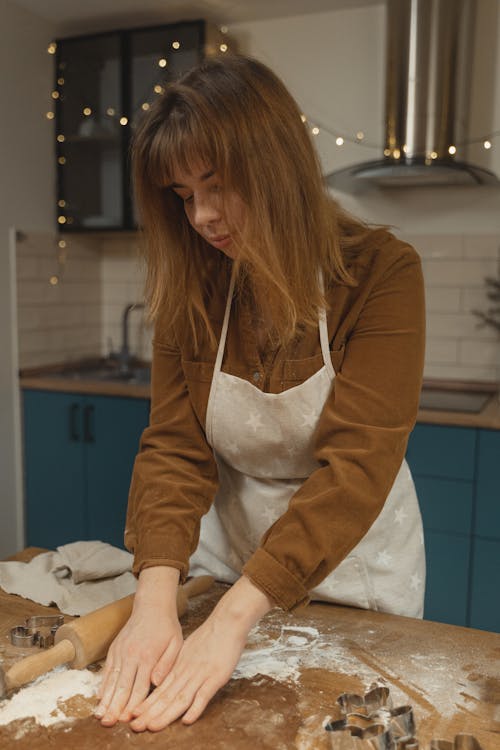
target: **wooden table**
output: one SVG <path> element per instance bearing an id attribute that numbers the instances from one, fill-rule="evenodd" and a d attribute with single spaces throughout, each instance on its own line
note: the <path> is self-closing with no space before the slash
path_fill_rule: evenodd
<path id="1" fill-rule="evenodd" d="M 500 635 L 486 632 L 339 606 L 313 604 L 298 613 L 292 614 L 275 611 L 266 616 L 252 633 L 239 673 L 216 696 L 201 719 L 191 727 L 185 727 L 178 722 L 160 733 L 134 734 L 125 724 L 105 729 L 91 716 L 92 700 L 74 723 L 50 727 L 18 722 L 0 727 L 0 747 L 6 750 L 68 749 L 79 750 L 142 748 L 186 750 L 289 750 L 327 750 L 330 746 L 323 724 L 327 718 L 342 718 L 335 699 L 343 692 L 364 693 L 373 682 L 389 686 L 394 706 L 410 703 L 414 710 L 421 747 L 427 750 L 430 739 L 439 737 L 451 740 L 459 731 L 474 734 L 484 750 L 500 750 Z M 54 611 L 0 590 L 0 656 L 7 667 L 27 651 L 9 646 L 8 631 L 29 615 Z M 186 634 L 204 619 L 225 588 L 219 584 L 214 590 L 192 601 L 183 620 Z M 29 559 L 35 550 L 27 550 L 15 559 Z"/>

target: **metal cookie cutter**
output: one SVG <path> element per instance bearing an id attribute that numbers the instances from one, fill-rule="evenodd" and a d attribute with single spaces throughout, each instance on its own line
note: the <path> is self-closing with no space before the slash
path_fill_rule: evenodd
<path id="1" fill-rule="evenodd" d="M 461 733 L 456 735 L 453 741 L 442 739 L 431 739 L 430 750 L 483 750 L 478 740 L 473 735 Z"/>
<path id="2" fill-rule="evenodd" d="M 396 750 L 394 738 L 391 730 L 382 724 L 371 721 L 365 717 L 353 715 L 348 715 L 350 716 L 335 722 L 330 722 L 325 725 L 325 730 L 330 732 L 330 742 L 333 750 Z"/>
<path id="3" fill-rule="evenodd" d="M 48 648 L 54 644 L 54 637 L 57 630 L 64 622 L 64 615 L 50 615 L 48 616 L 40 615 L 27 618 L 24 626 L 18 626 L 11 629 L 10 634 L 10 638 L 12 645 L 19 647 L 27 647 L 38 646 L 41 648 Z M 39 628 L 50 628 L 49 633 L 40 631 Z"/>
<path id="4" fill-rule="evenodd" d="M 392 706 L 392 702 L 390 696 L 389 688 L 382 686 L 377 686 L 372 688 L 362 696 L 351 693 L 343 693 L 338 697 L 337 702 L 340 706 L 342 713 L 346 714 L 362 714 L 367 716 L 379 709 Z"/>

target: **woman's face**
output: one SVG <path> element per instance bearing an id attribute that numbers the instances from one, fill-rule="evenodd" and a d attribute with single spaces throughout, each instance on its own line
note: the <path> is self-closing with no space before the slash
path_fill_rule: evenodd
<path id="1" fill-rule="evenodd" d="M 225 191 L 217 171 L 201 164 L 195 166 L 191 171 L 187 172 L 177 169 L 174 173 L 172 182 L 169 187 L 183 200 L 185 213 L 190 224 L 206 241 L 229 257 L 234 259 L 236 250 L 234 240 L 235 233 L 243 230 L 246 210 L 245 205 L 237 193 Z"/>

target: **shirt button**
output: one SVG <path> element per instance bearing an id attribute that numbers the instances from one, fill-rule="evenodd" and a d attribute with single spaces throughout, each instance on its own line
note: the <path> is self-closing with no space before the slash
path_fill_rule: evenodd
<path id="1" fill-rule="evenodd" d="M 259 371 L 255 371 L 253 374 L 253 379 L 256 383 L 257 382 L 260 380 L 260 373 Z"/>

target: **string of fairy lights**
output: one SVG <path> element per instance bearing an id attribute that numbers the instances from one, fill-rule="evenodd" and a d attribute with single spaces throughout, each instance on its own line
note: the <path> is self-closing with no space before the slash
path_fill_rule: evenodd
<path id="1" fill-rule="evenodd" d="M 324 124 L 317 119 L 302 113 L 301 119 L 314 138 L 324 134 L 334 139 L 336 147 L 340 148 L 348 144 L 372 150 L 380 150 L 380 144 L 367 139 L 364 130 L 358 129 L 353 133 L 345 132 Z M 450 144 L 447 148 L 447 154 L 453 157 L 472 145 L 481 145 L 484 150 L 488 151 L 493 148 L 493 141 L 500 136 L 500 130 L 495 130 L 482 135 Z M 68 246 L 67 240 L 59 237 L 57 241 L 57 257 L 58 271 L 49 277 L 49 283 L 55 287 L 59 282 L 66 263 Z M 122 127 L 129 125 L 129 118 L 119 112 L 117 107 L 109 105 L 104 110 L 107 125 Z M 149 96 L 163 94 L 165 90 L 165 80 L 157 80 L 145 94 L 140 105 L 140 110 L 147 111 L 150 107 Z M 53 103 L 62 98 L 65 84 L 64 65 L 62 70 L 58 70 L 57 86 L 50 94 Z M 407 152 L 405 144 L 401 147 L 394 145 L 383 150 L 383 155 L 396 161 L 404 157 Z M 90 102 L 84 101 L 81 107 L 82 124 L 95 114 Z M 157 59 L 158 72 L 164 72 L 169 64 L 168 54 L 164 54 Z M 62 227 L 73 223 L 72 217 L 61 211 L 58 215 L 58 224 Z M 214 52 L 223 54 L 231 50 L 228 41 L 220 41 Z M 174 54 L 182 48 L 182 43 L 178 40 L 172 40 L 170 54 Z M 439 154 L 435 151 L 430 151 L 424 160 L 429 164 L 443 154 Z M 55 55 L 57 50 L 57 44 L 53 41 L 47 47 L 48 54 Z M 55 119 L 54 109 L 49 109 L 44 115 L 49 122 Z M 67 138 L 64 133 L 56 133 L 57 144 L 63 144 Z M 57 161 L 60 166 L 67 165 L 67 156 L 59 154 Z M 56 202 L 59 209 L 66 209 L 66 201 L 61 198 Z M 228 26 L 219 26 L 220 35 L 228 34 Z"/>

